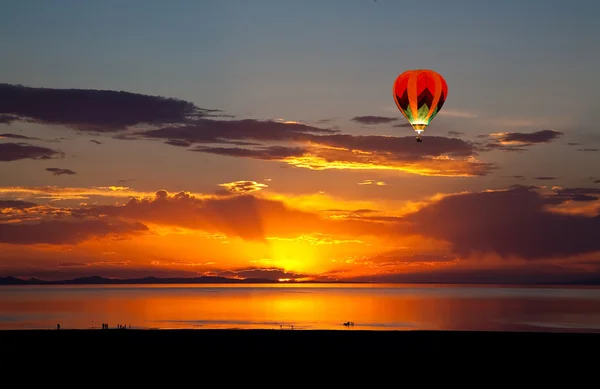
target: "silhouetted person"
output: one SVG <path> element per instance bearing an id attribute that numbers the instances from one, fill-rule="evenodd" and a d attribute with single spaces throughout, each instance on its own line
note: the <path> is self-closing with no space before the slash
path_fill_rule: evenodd
<path id="1" fill-rule="evenodd" d="M 60 330 L 60 324 L 57 323 L 57 330 Z"/>

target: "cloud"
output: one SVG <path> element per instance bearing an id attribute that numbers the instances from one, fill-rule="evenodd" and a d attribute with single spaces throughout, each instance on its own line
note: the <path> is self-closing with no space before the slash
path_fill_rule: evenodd
<path id="1" fill-rule="evenodd" d="M 0 139 L 5 138 L 19 139 L 34 140 L 39 140 L 38 138 L 30 137 L 18 134 L 8 133 L 2 133 L 4 134 L 0 134 Z"/>
<path id="2" fill-rule="evenodd" d="M 165 139 L 169 141 L 184 141 L 190 144 L 235 144 L 241 146 L 259 145 L 257 143 L 249 142 L 240 143 L 239 141 L 300 141 L 308 139 L 302 134 L 316 133 L 321 134 L 332 134 L 337 132 L 336 130 L 324 129 L 294 122 L 262 121 L 252 119 L 236 120 L 225 120 L 199 119 L 192 125 L 166 127 L 138 132 L 137 136 L 156 139 Z"/>
<path id="3" fill-rule="evenodd" d="M 403 123 L 399 124 L 396 124 L 391 127 L 400 128 L 412 128 L 412 125 L 409 123 Z"/>
<path id="4" fill-rule="evenodd" d="M 128 223 L 120 221 L 114 221 L 110 222 L 102 220 L 85 220 L 83 221 L 44 221 L 32 224 L 28 223 L 0 223 L 0 243 L 21 244 L 25 245 L 30 244 L 76 244 L 94 237 L 113 237 L 118 238 L 147 230 L 146 226 L 140 223 Z"/>
<path id="5" fill-rule="evenodd" d="M 525 180 L 526 178 L 525 176 L 521 175 L 513 175 L 511 176 L 502 176 L 502 178 L 509 178 L 519 180 Z"/>
<path id="6" fill-rule="evenodd" d="M 93 139 L 89 141 L 91 142 L 99 145 L 103 143 L 97 140 Z"/>
<path id="7" fill-rule="evenodd" d="M 547 208 L 551 204 L 566 200 L 544 195 L 530 187 L 517 186 L 508 190 L 463 194 L 445 197 L 410 215 L 406 215 L 404 219 L 411 224 L 410 229 L 417 231 L 424 236 L 449 242 L 454 253 L 465 256 L 480 253 L 494 253 L 502 257 L 518 257 L 529 259 L 570 256 L 600 250 L 600 240 L 598 234 L 600 230 L 600 216 L 588 216 L 553 212 Z M 571 190 L 570 199 L 575 193 Z"/>
<path id="8" fill-rule="evenodd" d="M 456 131 L 448 131 L 448 135 L 453 136 L 459 136 L 464 135 L 464 132 Z"/>
<path id="9" fill-rule="evenodd" d="M 36 204 L 19 200 L 4 200 L 2 201 L 6 206 L 4 207 L 0 206 L 0 222 L 16 223 L 29 222 L 38 222 L 42 220 L 62 220 L 71 217 L 71 209 L 69 208 L 58 207 L 46 204 Z"/>
<path id="10" fill-rule="evenodd" d="M 226 188 L 226 190 L 232 193 L 249 193 L 258 191 L 264 188 L 268 187 L 268 185 L 256 182 L 257 181 L 234 181 L 236 182 L 224 183 L 218 185 Z"/>
<path id="11" fill-rule="evenodd" d="M 186 147 L 196 145 L 189 151 L 202 152 L 225 156 L 250 158 L 281 162 L 298 167 L 316 170 L 330 169 L 395 170 L 426 175 L 456 176 L 485 175 L 495 167 L 491 164 L 486 164 L 475 160 L 477 145 L 455 138 L 430 137 L 422 144 L 415 144 L 414 137 L 362 136 L 342 134 L 337 130 L 319 128 L 295 122 L 274 120 L 262 121 L 252 119 L 238 120 L 216 120 L 204 118 L 196 120 L 194 125 L 172 126 L 138 132 L 130 136 L 165 140 L 168 144 Z M 249 146 L 255 147 L 225 147 L 226 145 Z"/>
<path id="12" fill-rule="evenodd" d="M 358 185 L 370 185 L 385 186 L 386 184 L 385 182 L 373 180 L 365 180 L 363 181 L 358 183 Z"/>
<path id="13" fill-rule="evenodd" d="M 503 145 L 531 145 L 541 143 L 547 143 L 562 136 L 564 134 L 562 132 L 551 130 L 541 130 L 536 132 L 528 133 L 512 133 L 508 132 L 504 133 L 494 133 L 489 135 L 496 137 L 498 141 Z"/>
<path id="14" fill-rule="evenodd" d="M 353 118 L 350 120 L 363 124 L 371 125 L 380 124 L 384 124 L 392 122 L 398 120 L 398 118 L 391 117 L 375 116 L 358 116 Z"/>
<path id="15" fill-rule="evenodd" d="M 410 283 L 450 283 L 467 284 L 480 283 L 521 285 L 535 283 L 548 283 L 590 280 L 597 282 L 597 277 L 586 270 L 545 263 L 533 263 L 529 262 L 516 264 L 490 267 L 477 267 L 457 266 L 438 268 L 430 267 L 425 271 L 409 271 L 374 274 L 347 278 L 345 281 L 354 282 Z"/>
<path id="16" fill-rule="evenodd" d="M 358 209 L 354 210 L 336 209 L 327 209 L 322 211 L 325 212 L 343 213 L 352 214 L 362 214 L 375 213 L 379 211 L 372 209 Z"/>
<path id="17" fill-rule="evenodd" d="M 44 147 L 30 145 L 26 143 L 0 143 L 0 160 L 5 162 L 26 159 L 33 159 L 40 160 L 64 158 L 64 154 L 63 152 Z"/>
<path id="18" fill-rule="evenodd" d="M 487 135 L 480 136 L 481 138 L 490 137 L 494 140 L 486 144 L 479 144 L 480 150 L 485 151 L 499 150 L 502 151 L 527 151 L 526 147 L 538 144 L 548 143 L 562 136 L 562 132 L 551 130 L 542 130 L 530 133 L 505 132 L 499 133 L 494 133 Z"/>
<path id="19" fill-rule="evenodd" d="M 10 187 L 0 187 L 0 194 L 13 197 L 39 199 L 43 199 L 52 201 L 74 199 L 86 199 L 92 197 L 98 197 L 113 200 L 111 199 L 153 196 L 155 192 L 140 192 L 127 187 L 119 186 L 93 187 L 84 188 L 70 187 L 46 186 L 14 186 Z"/>
<path id="20" fill-rule="evenodd" d="M 360 260 L 354 262 L 373 267 L 383 267 L 399 265 L 411 265 L 409 266 L 447 263 L 456 262 L 456 256 L 452 255 L 434 254 L 427 254 L 423 253 L 415 254 L 407 254 L 405 250 L 393 250 L 385 252 L 369 257 L 365 257 Z"/>
<path id="21" fill-rule="evenodd" d="M 533 177 L 533 179 L 538 180 L 554 180 L 558 179 L 558 177 L 546 176 L 540 176 L 536 177 Z"/>
<path id="22" fill-rule="evenodd" d="M 554 195 L 550 199 L 551 203 L 558 204 L 566 201 L 585 202 L 594 201 L 598 199 L 600 195 L 600 189 L 596 188 L 566 188 L 554 187 Z"/>
<path id="23" fill-rule="evenodd" d="M 169 140 L 165 141 L 165 143 L 170 145 L 182 147 L 188 147 L 192 145 L 193 144 L 185 140 L 171 139 L 173 140 Z"/>
<path id="24" fill-rule="evenodd" d="M 476 154 L 476 146 L 463 140 L 442 137 L 432 136 L 427 137 L 425 142 L 421 144 L 415 143 L 414 137 L 400 137 L 369 135 L 370 136 L 359 136 L 343 134 L 337 134 L 333 135 L 327 135 L 310 138 L 311 142 L 329 147 L 345 149 L 350 151 L 355 150 L 359 152 L 388 153 L 392 154 L 399 159 L 404 159 L 415 161 L 429 157 L 439 157 L 445 155 L 456 157 L 468 157 Z"/>
<path id="25" fill-rule="evenodd" d="M 413 137 L 395 138 L 382 136 L 362 137 L 340 134 L 338 130 L 320 128 L 293 121 L 273 120 L 261 121 L 253 119 L 235 120 L 214 120 L 217 110 L 206 110 L 182 100 L 124 92 L 100 90 L 32 88 L 19 85 L 0 84 L 0 114 L 16 116 L 23 120 L 47 124 L 65 125 L 83 131 L 106 132 L 117 132 L 129 129 L 134 132 L 115 134 L 118 139 L 161 139 L 171 146 L 192 147 L 194 151 L 283 162 L 296 167 L 318 170 L 328 169 L 395 170 L 424 175 L 455 176 L 485 175 L 496 166 L 475 161 L 476 151 L 474 145 L 457 139 L 429 137 L 419 148 L 415 147 Z M 352 120 L 365 124 L 389 123 L 398 118 L 378 116 L 359 116 Z M 143 124 L 158 127 L 142 130 L 133 127 Z M 222 147 L 214 145 L 232 145 L 241 147 Z"/>
<path id="26" fill-rule="evenodd" d="M 577 149 L 577 151 L 584 152 L 595 152 L 600 151 L 600 149 L 596 148 L 585 148 L 581 149 Z"/>
<path id="27" fill-rule="evenodd" d="M 5 124 L 10 125 L 11 122 L 18 120 L 18 118 L 14 116 L 10 115 L 6 115 L 0 114 L 0 124 Z"/>
<path id="28" fill-rule="evenodd" d="M 221 271 L 214 273 L 220 277 L 246 279 L 251 278 L 266 279 L 275 281 L 278 280 L 300 280 L 308 278 L 313 278 L 311 275 L 302 273 L 288 272 L 282 269 L 274 268 L 250 268 L 246 269 Z"/>
<path id="29" fill-rule="evenodd" d="M 460 158 L 454 158 L 447 156 L 434 157 L 430 156 L 423 156 L 410 159 L 406 155 L 389 153 L 361 152 L 361 150 L 336 149 L 325 147 L 294 148 L 279 146 L 264 147 L 252 149 L 236 148 L 215 148 L 198 146 L 193 151 L 216 154 L 224 156 L 242 157 L 281 162 L 300 168 L 315 170 L 326 170 L 330 169 L 343 170 L 392 170 L 428 176 L 480 176 L 488 174 L 496 165 L 477 161 L 474 157 Z M 411 143 L 415 140 L 410 138 Z"/>
<path id="30" fill-rule="evenodd" d="M 189 102 L 181 100 L 133 93 L 121 91 L 101 90 L 67 89 L 36 88 L 19 85 L 0 84 L 0 114 L 7 114 L 25 121 L 32 121 L 38 123 L 68 126 L 83 131 L 106 132 L 112 132 L 124 130 L 128 127 L 140 124 L 160 125 L 170 123 L 183 123 L 198 117 L 210 116 L 217 110 L 207 110 L 199 108 Z"/>
<path id="31" fill-rule="evenodd" d="M 52 172 L 54 176 L 67 175 L 72 175 L 77 174 L 76 172 L 69 169 L 57 168 L 46 168 L 46 171 Z"/>
<path id="32" fill-rule="evenodd" d="M 299 147 L 291 148 L 292 147 L 277 146 L 261 147 L 253 149 L 248 149 L 235 147 L 233 148 L 211 147 L 198 146 L 191 151 L 215 154 L 224 156 L 245 157 L 267 160 L 273 160 L 280 161 L 290 157 L 298 157 L 303 155 L 307 150 Z"/>
<path id="33" fill-rule="evenodd" d="M 88 207 L 79 210 L 75 213 L 87 216 L 94 216 L 105 215 L 170 226 L 180 226 L 186 228 L 204 230 L 210 232 L 219 232 L 249 240 L 264 241 L 266 235 L 263 221 L 266 215 L 278 214 L 290 222 L 298 215 L 303 214 L 285 208 L 282 204 L 260 199 L 250 196 L 237 196 L 218 199 L 200 199 L 183 191 L 170 196 L 166 191 L 157 191 L 154 198 L 132 199 L 123 206 L 106 206 Z"/>
<path id="34" fill-rule="evenodd" d="M 475 145 L 457 138 L 431 137 L 421 144 L 416 144 L 413 137 L 367 136 L 358 136 L 343 134 L 320 135 L 298 134 L 296 140 L 301 143 L 302 147 L 268 146 L 249 148 L 233 148 L 198 146 L 193 151 L 236 157 L 243 157 L 282 162 L 293 166 L 315 170 L 335 169 L 348 170 L 394 170 L 423 175 L 442 176 L 468 176 L 488 174 L 496 166 L 478 161 L 474 158 L 477 153 Z"/>
<path id="35" fill-rule="evenodd" d="M 579 143 L 574 142 L 571 142 L 567 143 L 567 145 L 572 146 L 577 146 L 581 144 Z"/>
<path id="36" fill-rule="evenodd" d="M 37 206 L 37 204 L 30 202 L 18 200 L 0 200 L 0 210 L 5 209 L 25 209 L 32 208 Z"/>
<path id="37" fill-rule="evenodd" d="M 335 220 L 322 217 L 317 214 L 289 207 L 280 201 L 267 199 L 244 193 L 239 195 L 219 196 L 200 198 L 185 192 L 180 192 L 172 195 L 165 191 L 158 191 L 154 196 L 140 199 L 133 198 L 123 205 L 93 205 L 71 210 L 73 215 L 79 217 L 98 217 L 103 216 L 164 226 L 172 226 L 217 233 L 252 241 L 266 242 L 269 236 L 296 238 L 307 233 L 337 235 L 350 234 L 354 236 L 367 235 L 387 235 L 395 233 L 385 223 L 377 221 L 359 220 Z"/>
<path id="38" fill-rule="evenodd" d="M 598 184 L 600 184 L 600 179 L 596 180 L 594 180 L 593 183 Z"/>
<path id="39" fill-rule="evenodd" d="M 76 212 L 82 215 L 89 216 L 105 215 L 130 219 L 138 221 L 203 230 L 210 232 L 218 232 L 248 240 L 264 241 L 266 236 L 265 223 L 270 217 L 280 218 L 281 222 L 275 230 L 284 233 L 286 229 L 293 228 L 293 223 L 301 216 L 316 218 L 315 216 L 298 211 L 287 209 L 283 204 L 246 195 L 217 199 L 201 199 L 184 192 L 170 195 L 165 191 L 157 191 L 154 198 L 132 199 L 123 206 L 101 206 L 84 208 Z"/>

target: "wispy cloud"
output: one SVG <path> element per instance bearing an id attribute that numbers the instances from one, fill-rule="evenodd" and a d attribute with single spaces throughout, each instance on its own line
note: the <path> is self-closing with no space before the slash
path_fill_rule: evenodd
<path id="1" fill-rule="evenodd" d="M 64 125 L 82 131 L 105 132 L 112 132 L 124 130 L 129 127 L 141 124 L 159 125 L 170 123 L 183 123 L 191 119 L 219 114 L 219 110 L 208 110 L 200 108 L 189 102 L 176 99 L 145 95 L 121 91 L 101 90 L 67 89 L 37 88 L 18 85 L 0 84 L 0 114 L 5 114 L 12 118 L 46 124 Z"/>
<path id="2" fill-rule="evenodd" d="M 37 206 L 37 204 L 30 202 L 19 200 L 0 200 L 0 210 L 5 209 L 23 209 L 32 208 Z"/>
<path id="3" fill-rule="evenodd" d="M 58 200 L 71 199 L 86 199 L 93 196 L 104 197 L 108 199 L 119 198 L 144 197 L 153 196 L 155 192 L 143 192 L 134 190 L 128 187 L 117 186 L 95 187 L 84 188 L 51 186 L 10 186 L 6 187 L 0 187 L 0 195 L 7 196 L 32 199 Z"/>
<path id="4" fill-rule="evenodd" d="M 0 124 L 5 124 L 10 125 L 11 123 L 12 122 L 18 120 L 18 118 L 12 115 L 8 115 L 0 114 Z"/>
<path id="5" fill-rule="evenodd" d="M 481 144 L 480 145 L 481 150 L 486 151 L 496 150 L 505 151 L 523 151 L 527 150 L 526 148 L 534 145 L 548 143 L 561 137 L 564 133 L 553 130 L 542 130 L 530 133 L 512 132 L 505 132 L 493 133 L 479 137 L 484 139 L 488 136 L 493 141 Z"/>
<path id="6" fill-rule="evenodd" d="M 162 128 L 138 132 L 137 136 L 146 138 L 163 139 L 171 141 L 184 141 L 190 144 L 234 144 L 240 146 L 261 145 L 255 142 L 269 141 L 273 142 L 306 140 L 311 137 L 307 134 L 333 134 L 339 132 L 334 130 L 315 127 L 294 122 L 262 121 L 252 119 L 236 120 L 221 120 L 199 119 L 192 125 Z"/>
<path id="7" fill-rule="evenodd" d="M 6 162 L 27 159 L 32 159 L 43 160 L 64 158 L 64 152 L 59 151 L 44 147 L 31 145 L 26 143 L 0 143 L 0 161 Z"/>
<path id="8" fill-rule="evenodd" d="M 368 185 L 385 186 L 386 184 L 386 183 L 382 181 L 370 180 L 365 180 L 363 181 L 358 183 L 358 185 Z"/>
<path id="9" fill-rule="evenodd" d="M 351 120 L 355 122 L 368 125 L 385 124 L 396 121 L 399 119 L 397 117 L 393 117 L 373 116 L 357 116 L 351 119 Z"/>
<path id="10" fill-rule="evenodd" d="M 70 169 L 58 168 L 46 168 L 46 171 L 52 172 L 54 176 L 67 175 L 72 175 L 77 174 L 76 172 Z"/>
<path id="11" fill-rule="evenodd" d="M 3 133 L 1 134 L 0 135 L 0 139 L 7 138 L 17 139 L 32 140 L 39 140 L 38 138 L 30 137 L 18 134 L 8 133 Z"/>
<path id="12" fill-rule="evenodd" d="M 227 183 L 218 184 L 220 186 L 226 188 L 226 190 L 232 193 L 248 193 L 255 192 L 268 187 L 268 185 L 249 180 L 247 181 L 238 181 Z"/>
<path id="13" fill-rule="evenodd" d="M 147 231 L 147 227 L 139 223 L 131 223 L 115 222 L 109 223 L 105 221 L 97 220 L 92 220 L 88 221 L 52 221 L 36 223 L 35 224 L 15 223 L 6 224 L 0 223 L 0 243 L 23 244 L 76 244 L 92 237 L 97 236 L 104 237 L 114 235 L 119 238 L 125 234 Z"/>
<path id="14" fill-rule="evenodd" d="M 562 136 L 564 133 L 554 130 L 542 130 L 530 133 L 519 133 L 515 132 L 493 133 L 489 135 L 494 137 L 503 145 L 530 145 L 540 143 L 547 143 Z"/>

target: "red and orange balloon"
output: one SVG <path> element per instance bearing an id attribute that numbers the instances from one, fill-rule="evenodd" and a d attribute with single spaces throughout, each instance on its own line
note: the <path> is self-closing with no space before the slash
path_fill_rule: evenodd
<path id="1" fill-rule="evenodd" d="M 413 69 L 401 73 L 396 79 L 393 85 L 393 95 L 396 105 L 417 133 L 417 141 L 421 142 L 421 134 L 439 112 L 444 104 L 447 97 L 448 91 L 447 83 L 442 76 L 433 70 L 425 69 Z"/>

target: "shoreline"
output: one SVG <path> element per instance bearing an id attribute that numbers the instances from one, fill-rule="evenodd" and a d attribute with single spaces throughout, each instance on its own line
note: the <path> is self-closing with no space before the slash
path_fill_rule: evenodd
<path id="1" fill-rule="evenodd" d="M 582 346 L 588 348 L 596 343 L 600 344 L 600 332 L 534 331 L 457 330 L 389 330 L 343 329 L 336 330 L 312 329 L 241 329 L 236 328 L 218 329 L 123 329 L 114 328 L 110 329 L 34 329 L 0 330 L 0 344 L 6 346 L 35 341 L 39 345 L 51 346 L 59 343 L 63 346 L 76 346 L 81 341 L 99 347 L 109 347 L 121 342 L 134 343 L 151 341 L 155 344 L 183 341 L 187 343 L 201 342 L 202 344 L 225 345 L 250 345 L 254 344 L 275 345 L 283 341 L 294 343 L 294 347 L 309 348 L 316 346 L 336 345 L 340 347 L 351 344 L 356 347 L 377 349 L 381 347 L 388 348 L 402 343 L 403 347 L 411 344 L 435 342 L 440 346 L 465 346 L 479 348 L 485 343 L 486 347 L 505 348 L 525 343 L 543 344 L 549 341 L 555 346 L 564 343 L 574 347 Z"/>
<path id="2" fill-rule="evenodd" d="M 550 360 L 555 363 L 560 360 L 570 364 L 600 347 L 600 333 L 415 330 L 349 330 L 189 329 L 63 330 L 0 330 L 0 365 L 18 367 L 25 363 L 30 367 L 61 369 L 79 367 L 105 374 L 121 371 L 134 372 L 130 368 L 135 367 L 147 372 L 149 365 L 162 366 L 162 372 L 176 372 L 184 365 L 205 369 L 212 364 L 216 370 L 226 366 L 238 369 L 253 365 L 271 368 L 277 366 L 320 367 L 337 365 L 341 362 L 360 365 L 363 372 L 378 371 L 385 365 L 398 370 L 399 363 L 440 367 L 455 363 L 463 366 L 467 361 L 486 364 L 493 360 L 514 365 L 518 359 L 527 366 L 531 361 Z M 119 368 L 107 372 L 106 367 L 112 363 Z M 327 374 L 335 374 L 330 366 Z"/>

